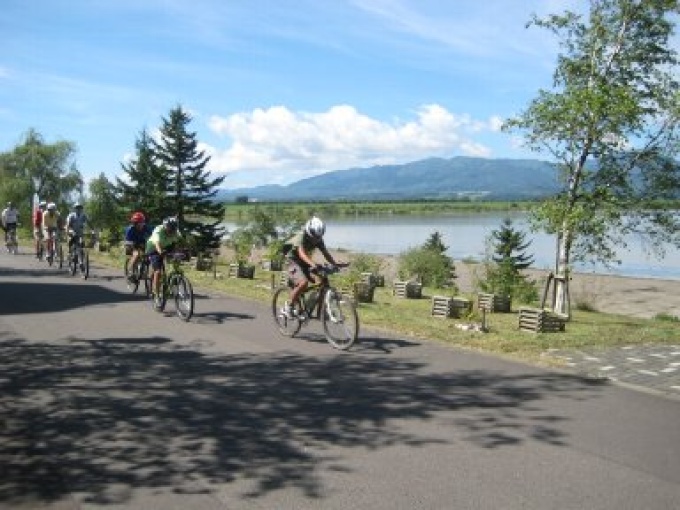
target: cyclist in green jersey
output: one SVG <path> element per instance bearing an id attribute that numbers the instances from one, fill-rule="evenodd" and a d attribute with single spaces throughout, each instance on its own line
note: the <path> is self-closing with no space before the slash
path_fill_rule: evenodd
<path id="1" fill-rule="evenodd" d="M 146 244 L 145 254 L 149 257 L 149 262 L 152 269 L 152 293 L 157 294 L 159 290 L 160 277 L 160 273 L 164 265 L 164 259 L 166 254 L 174 248 L 180 237 L 178 230 L 178 220 L 172 216 L 163 220 L 163 223 L 154 229 Z"/>

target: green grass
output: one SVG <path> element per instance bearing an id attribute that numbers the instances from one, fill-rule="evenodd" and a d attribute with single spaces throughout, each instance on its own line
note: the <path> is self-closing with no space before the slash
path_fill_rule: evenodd
<path id="1" fill-rule="evenodd" d="M 662 315 L 652 319 L 635 318 L 598 312 L 588 309 L 574 309 L 572 320 L 567 323 L 565 332 L 537 334 L 518 330 L 517 313 L 502 313 L 486 314 L 488 334 L 458 329 L 455 324 L 467 322 L 481 322 L 481 318 L 475 311 L 469 318 L 461 319 L 431 317 L 431 296 L 442 292 L 424 287 L 422 299 L 406 299 L 394 297 L 389 287 L 380 287 L 375 290 L 373 303 L 359 303 L 358 308 L 362 328 L 373 328 L 415 339 L 427 339 L 448 345 L 505 356 L 536 364 L 556 364 L 556 361 L 543 355 L 548 349 L 604 348 L 647 343 L 660 344 L 675 344 L 680 337 L 680 320 L 676 317 Z M 257 268 L 254 279 L 227 278 L 227 265 L 220 265 L 216 279 L 211 272 L 199 272 L 187 268 L 187 273 L 195 287 L 267 303 L 271 300 L 271 286 L 278 283 L 280 273 L 273 273 Z M 117 267 L 122 267 L 122 258 L 103 254 L 95 254 L 98 262 Z M 475 296 L 464 296 L 474 300 Z"/>

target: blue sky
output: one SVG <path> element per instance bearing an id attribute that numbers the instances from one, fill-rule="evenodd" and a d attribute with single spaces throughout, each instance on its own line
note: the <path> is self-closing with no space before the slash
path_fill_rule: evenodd
<path id="1" fill-rule="evenodd" d="M 524 109 L 540 88 L 550 88 L 557 52 L 556 42 L 546 30 L 524 27 L 534 13 L 543 15 L 568 9 L 584 10 L 586 0 L 7 0 L 3 0 L 0 12 L 0 151 L 10 151 L 30 128 L 35 128 L 50 143 L 64 139 L 78 144 L 77 165 L 87 181 L 103 172 L 111 179 L 121 175 L 120 165 L 133 155 L 135 141 L 142 128 L 154 133 L 173 107 L 180 105 L 194 116 L 190 127 L 211 158 L 209 169 L 216 174 L 228 174 L 223 186 L 232 188 L 273 183 L 284 184 L 331 170 L 406 162 L 433 156 L 448 157 L 463 155 L 502 158 L 537 157 L 523 151 L 515 137 L 499 132 L 500 122 Z"/>

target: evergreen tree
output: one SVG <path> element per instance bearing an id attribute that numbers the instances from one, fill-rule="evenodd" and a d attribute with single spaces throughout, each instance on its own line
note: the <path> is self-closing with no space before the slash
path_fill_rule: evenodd
<path id="1" fill-rule="evenodd" d="M 444 245 L 441 233 L 435 230 L 430 236 L 426 242 L 423 247 L 427 249 L 433 250 L 439 253 L 445 253 L 448 247 Z"/>
<path id="2" fill-rule="evenodd" d="M 488 250 L 491 254 L 487 256 L 486 269 L 486 280 L 480 283 L 481 289 L 487 292 L 513 297 L 525 302 L 530 302 L 538 298 L 534 282 L 530 281 L 521 271 L 531 266 L 534 262 L 533 256 L 526 254 L 527 248 L 531 245 L 531 241 L 526 241 L 524 232 L 515 229 L 510 219 L 506 217 L 498 230 L 493 230 L 487 240 Z"/>
<path id="3" fill-rule="evenodd" d="M 213 200 L 225 176 L 212 178 L 205 168 L 210 159 L 203 151 L 198 150 L 198 144 L 195 133 L 187 130 L 192 117 L 179 106 L 171 110 L 168 118 L 164 118 L 160 131 L 162 139 L 158 142 L 152 141 L 154 152 L 159 164 L 167 169 L 169 178 L 168 197 L 173 213 L 178 219 L 181 232 L 198 251 L 219 246 L 224 230 L 220 225 L 224 216 L 224 206 Z"/>
<path id="4" fill-rule="evenodd" d="M 499 229 L 492 231 L 491 235 L 492 243 L 494 243 L 494 253 L 491 259 L 498 264 L 508 264 L 514 271 L 518 272 L 531 266 L 534 262 L 534 257 L 525 253 L 531 244 L 531 241 L 525 241 L 526 233 L 514 229 L 511 219 L 505 218 Z"/>
<path id="5" fill-rule="evenodd" d="M 116 187 L 124 217 L 119 220 L 126 223 L 133 211 L 143 211 L 151 224 L 160 224 L 163 218 L 174 214 L 175 209 L 168 200 L 170 192 L 170 179 L 168 169 L 159 163 L 155 155 L 152 140 L 146 130 L 142 130 L 135 143 L 136 157 L 127 164 L 122 164 L 122 169 L 127 176 L 125 180 L 117 179 Z"/>

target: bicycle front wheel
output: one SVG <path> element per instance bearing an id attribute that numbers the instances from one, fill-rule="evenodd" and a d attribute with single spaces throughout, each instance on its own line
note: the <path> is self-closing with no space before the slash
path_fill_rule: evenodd
<path id="1" fill-rule="evenodd" d="M 86 250 L 80 250 L 80 272 L 81 276 L 85 281 L 89 276 L 89 252 Z"/>
<path id="2" fill-rule="evenodd" d="M 194 297 L 192 285 L 188 279 L 184 276 L 181 275 L 174 278 L 173 283 L 173 291 L 177 315 L 184 321 L 189 321 L 194 311 Z"/>
<path id="3" fill-rule="evenodd" d="M 357 311 L 353 300 L 348 297 L 343 295 L 336 290 L 331 288 L 327 292 L 324 298 L 324 304 L 322 318 L 321 318 L 324 331 L 327 341 L 335 348 L 341 350 L 347 350 L 352 346 L 358 337 L 359 329 L 359 320 Z"/>
<path id="4" fill-rule="evenodd" d="M 72 276 L 76 274 L 77 268 L 77 262 L 76 258 L 74 254 L 70 254 L 69 256 L 68 265 L 69 271 Z"/>
<path id="5" fill-rule="evenodd" d="M 300 331 L 301 327 L 301 321 L 296 317 L 290 317 L 284 312 L 289 298 L 290 290 L 288 287 L 281 287 L 275 291 L 272 300 L 272 308 L 273 318 L 279 332 L 285 336 L 292 337 Z"/>
<path id="6" fill-rule="evenodd" d="M 57 248 L 57 254 L 56 254 L 58 261 L 58 265 L 59 269 L 62 269 L 64 264 L 64 260 L 63 247 L 60 243 Z"/>

